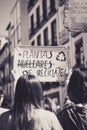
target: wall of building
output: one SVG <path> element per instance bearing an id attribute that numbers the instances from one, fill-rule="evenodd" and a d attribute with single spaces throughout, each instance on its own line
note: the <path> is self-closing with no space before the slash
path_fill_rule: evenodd
<path id="1" fill-rule="evenodd" d="M 29 41 L 28 32 L 29 34 L 28 25 L 28 14 L 27 10 L 28 6 L 27 0 L 20 0 L 20 13 L 21 27 L 21 44 L 24 45 L 29 45 Z"/>

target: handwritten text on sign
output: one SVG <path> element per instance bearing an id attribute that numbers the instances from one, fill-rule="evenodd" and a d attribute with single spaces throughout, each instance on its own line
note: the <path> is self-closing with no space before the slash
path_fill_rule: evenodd
<path id="1" fill-rule="evenodd" d="M 60 47 L 19 47 L 21 48 L 17 48 L 15 49 L 14 64 L 14 70 L 16 74 L 17 77 L 21 76 L 19 75 L 24 75 L 33 74 L 41 81 L 54 81 L 52 82 L 56 81 L 60 81 L 64 80 L 64 78 L 65 74 L 68 69 L 68 52 L 66 48 Z"/>

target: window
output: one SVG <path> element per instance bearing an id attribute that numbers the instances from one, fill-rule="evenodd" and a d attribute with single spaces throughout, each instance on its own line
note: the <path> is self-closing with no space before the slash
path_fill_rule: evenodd
<path id="1" fill-rule="evenodd" d="M 14 30 L 13 37 L 13 43 L 15 49 L 15 32 Z"/>
<path id="2" fill-rule="evenodd" d="M 28 9 L 34 5 L 35 0 L 29 0 L 28 3 Z"/>
<path id="3" fill-rule="evenodd" d="M 75 47 L 76 59 L 76 65 L 79 67 L 83 67 L 84 65 L 84 60 L 83 47 L 83 42 L 82 38 L 80 39 L 75 43 Z"/>
<path id="4" fill-rule="evenodd" d="M 33 45 L 34 47 L 35 43 L 34 39 L 31 43 L 32 47 Z"/>
<path id="5" fill-rule="evenodd" d="M 48 29 L 47 27 L 44 31 L 44 46 L 47 46 L 48 44 Z"/>
<path id="6" fill-rule="evenodd" d="M 46 2 L 48 1 L 44 0 L 43 1 L 43 19 L 45 20 L 47 17 L 47 3 Z"/>
<path id="7" fill-rule="evenodd" d="M 15 45 L 17 45 L 17 29 L 16 27 L 15 34 Z"/>
<path id="8" fill-rule="evenodd" d="M 0 49 L 1 47 L 1 39 L 0 41 Z"/>
<path id="9" fill-rule="evenodd" d="M 39 6 L 36 10 L 36 14 L 37 22 L 37 28 L 40 24 L 40 8 Z"/>
<path id="10" fill-rule="evenodd" d="M 33 33 L 34 29 L 34 15 L 32 13 L 31 20 L 31 33 Z"/>
<path id="11" fill-rule="evenodd" d="M 17 30 L 16 28 L 17 36 L 17 44 L 19 42 L 18 39 L 18 24 L 17 26 Z"/>
<path id="12" fill-rule="evenodd" d="M 21 23 L 19 23 L 18 28 L 18 42 L 22 41 L 21 40 Z"/>
<path id="13" fill-rule="evenodd" d="M 50 10 L 51 12 L 55 11 L 55 0 L 50 0 Z"/>
<path id="14" fill-rule="evenodd" d="M 52 45 L 55 46 L 57 45 L 57 38 L 56 25 L 56 20 L 54 20 L 51 24 L 51 29 L 52 41 Z"/>
<path id="15" fill-rule="evenodd" d="M 38 35 L 37 40 L 37 45 L 40 46 L 41 44 L 41 35 Z"/>

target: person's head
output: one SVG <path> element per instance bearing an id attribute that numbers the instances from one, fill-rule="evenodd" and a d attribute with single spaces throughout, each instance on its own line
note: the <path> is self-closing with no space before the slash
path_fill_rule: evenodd
<path id="1" fill-rule="evenodd" d="M 20 76 L 18 80 L 17 80 L 15 92 L 14 103 L 14 107 L 13 105 L 14 110 L 20 113 L 24 111 L 24 107 L 28 107 L 30 102 L 30 97 L 29 99 L 30 95 L 30 90 L 27 79 L 25 77 L 21 76 L 21 78 Z"/>
<path id="2" fill-rule="evenodd" d="M 25 108 L 26 107 L 30 107 L 30 104 L 32 104 L 38 108 L 41 107 L 42 93 L 42 88 L 41 84 L 34 75 L 30 75 L 27 77 L 22 77 L 24 76 L 19 77 L 19 79 L 17 81 L 15 93 L 14 105 L 14 109 L 19 112 L 23 112 Z"/>
<path id="3" fill-rule="evenodd" d="M 70 78 L 70 80 L 68 85 L 68 89 L 67 92 L 68 90 L 68 95 L 71 101 L 73 101 L 75 103 L 86 103 L 87 101 L 87 76 L 86 72 L 81 70 L 82 69 L 75 69 L 75 71 L 74 69 Z"/>
<path id="4" fill-rule="evenodd" d="M 1 108 L 4 98 L 4 94 L 5 94 L 3 89 L 0 87 L 0 106 Z"/>

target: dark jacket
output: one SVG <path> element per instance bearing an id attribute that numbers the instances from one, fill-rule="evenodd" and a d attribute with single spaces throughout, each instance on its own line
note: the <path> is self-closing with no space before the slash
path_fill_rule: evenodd
<path id="1" fill-rule="evenodd" d="M 57 116 L 58 116 L 58 118 L 60 122 L 64 129 L 65 130 L 87 130 L 87 107 L 77 105 L 71 104 L 72 105 L 66 106 L 64 107 L 63 110 L 60 111 Z"/>

